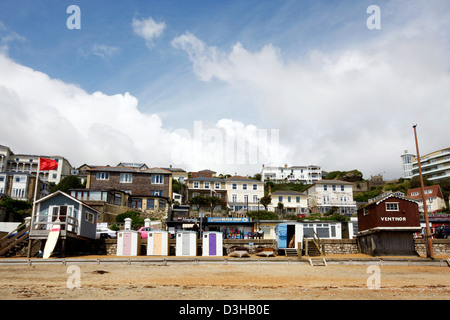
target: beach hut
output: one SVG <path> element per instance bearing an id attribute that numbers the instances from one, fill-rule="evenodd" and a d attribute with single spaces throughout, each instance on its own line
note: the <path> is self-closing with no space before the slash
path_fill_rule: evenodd
<path id="1" fill-rule="evenodd" d="M 131 230 L 131 219 L 126 217 L 125 222 L 125 230 L 118 231 L 117 236 L 117 256 L 135 256 L 140 255 L 141 245 L 141 237 L 140 233 L 134 230 Z"/>
<path id="2" fill-rule="evenodd" d="M 282 223 L 278 224 L 277 236 L 278 248 L 284 250 L 297 250 L 299 242 L 301 249 L 301 244 L 303 240 L 303 224 L 296 222 L 289 222 L 287 223 Z"/>
<path id="3" fill-rule="evenodd" d="M 223 233 L 221 232 L 215 232 L 212 231 L 208 232 L 204 232 L 203 234 L 203 238 L 202 255 L 205 256 L 223 256 Z"/>
<path id="4" fill-rule="evenodd" d="M 197 252 L 197 233 L 192 231 L 180 231 L 176 233 L 176 256 L 196 256 Z"/>
<path id="5" fill-rule="evenodd" d="M 421 231 L 418 204 L 415 200 L 406 197 L 401 193 L 389 192 L 370 200 L 368 204 L 358 209 L 358 224 L 359 230 L 357 240 L 361 253 L 372 255 L 418 255 L 415 249 L 414 238 L 414 233 Z"/>
<path id="6" fill-rule="evenodd" d="M 170 255 L 169 254 L 169 232 L 165 231 L 150 231 L 149 233 L 148 231 L 147 250 L 147 255 L 166 256 Z"/>

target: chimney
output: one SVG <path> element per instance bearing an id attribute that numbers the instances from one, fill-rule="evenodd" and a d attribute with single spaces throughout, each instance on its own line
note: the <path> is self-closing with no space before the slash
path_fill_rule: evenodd
<path id="1" fill-rule="evenodd" d="M 286 170 L 288 168 L 288 164 L 285 164 L 284 168 L 285 166 Z"/>

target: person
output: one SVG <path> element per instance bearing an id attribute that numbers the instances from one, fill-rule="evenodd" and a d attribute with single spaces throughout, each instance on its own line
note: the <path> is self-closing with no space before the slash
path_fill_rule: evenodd
<path id="1" fill-rule="evenodd" d="M 264 233 L 261 228 L 259 228 L 258 233 L 258 239 L 263 239 L 264 235 Z"/>
<path id="2" fill-rule="evenodd" d="M 193 229 L 197 234 L 198 236 L 199 232 L 199 227 L 197 223 L 198 222 L 195 222 L 193 228 Z"/>

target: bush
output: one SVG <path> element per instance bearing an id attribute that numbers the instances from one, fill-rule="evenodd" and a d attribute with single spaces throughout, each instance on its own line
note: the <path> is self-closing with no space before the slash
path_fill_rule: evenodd
<path id="1" fill-rule="evenodd" d="M 140 227 L 144 225 L 144 218 L 140 217 L 140 213 L 138 211 L 130 210 L 116 216 L 116 222 L 119 223 L 124 223 L 126 218 L 131 218 L 132 220 L 132 226 L 135 227 Z"/>

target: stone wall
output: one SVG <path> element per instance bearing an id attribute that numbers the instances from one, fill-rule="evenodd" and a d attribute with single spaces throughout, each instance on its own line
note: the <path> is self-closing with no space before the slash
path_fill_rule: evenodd
<path id="1" fill-rule="evenodd" d="M 356 239 L 323 239 L 324 246 L 326 255 L 331 254 L 354 254 L 359 253 L 357 244 Z"/>
<path id="2" fill-rule="evenodd" d="M 433 239 L 432 241 L 433 253 L 434 256 L 439 255 L 450 255 L 450 239 Z M 420 254 L 418 255 L 426 255 L 425 239 L 414 239 L 416 251 Z"/>

